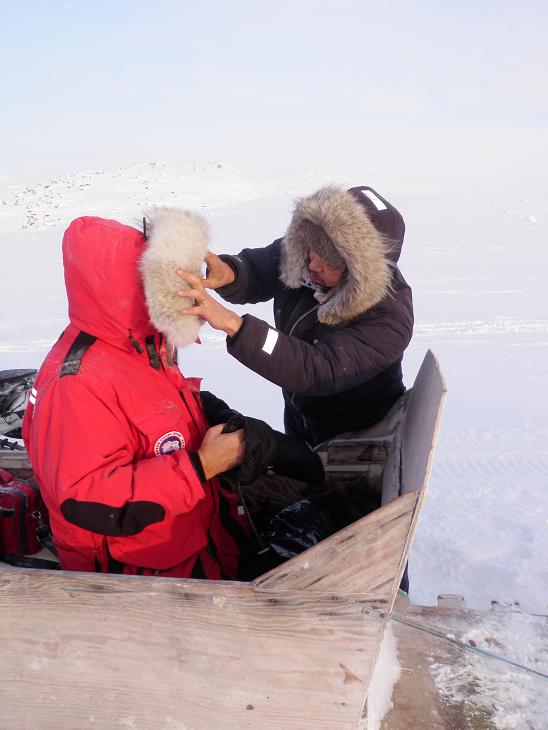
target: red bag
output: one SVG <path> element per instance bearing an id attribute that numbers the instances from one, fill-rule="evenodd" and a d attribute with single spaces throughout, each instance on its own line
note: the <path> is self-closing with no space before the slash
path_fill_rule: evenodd
<path id="1" fill-rule="evenodd" d="M 40 494 L 39 489 L 35 482 L 15 478 L 7 471 L 0 469 L 0 553 L 15 555 L 29 555 L 38 552 L 41 546 L 38 536 L 38 528 L 49 534 L 47 509 Z"/>

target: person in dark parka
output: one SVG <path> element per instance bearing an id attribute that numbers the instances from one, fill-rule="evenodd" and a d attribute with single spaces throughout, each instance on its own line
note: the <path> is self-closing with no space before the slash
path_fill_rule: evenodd
<path id="1" fill-rule="evenodd" d="M 401 363 L 413 329 L 412 291 L 397 267 L 405 231 L 404 219 L 395 207 L 373 189 L 365 186 L 346 189 L 328 186 L 297 202 L 286 236 L 263 248 L 245 249 L 236 256 L 207 254 L 208 273 L 204 280 L 182 271 L 176 272 L 192 286 L 180 292 L 181 296 L 194 297 L 197 304 L 186 312 L 204 318 L 212 327 L 227 332 L 227 351 L 246 366 L 282 388 L 285 403 L 284 420 L 286 433 L 306 440 L 312 446 L 341 433 L 360 429 L 377 423 L 404 392 Z M 248 313 L 241 317 L 212 298 L 203 287 L 213 288 L 231 304 L 255 303 L 273 298 L 275 328 Z"/>

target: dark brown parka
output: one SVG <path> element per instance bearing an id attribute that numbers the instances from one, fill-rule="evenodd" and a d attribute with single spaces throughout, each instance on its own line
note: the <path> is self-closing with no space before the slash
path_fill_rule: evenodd
<path id="1" fill-rule="evenodd" d="M 380 420 L 404 391 L 401 363 L 403 353 L 411 338 L 413 326 L 412 292 L 397 267 L 405 230 L 403 217 L 387 200 L 370 188 L 363 186 L 346 190 L 327 186 L 308 198 L 299 199 L 286 236 L 263 248 L 245 249 L 236 256 L 221 256 L 236 272 L 235 282 L 217 291 L 227 301 L 237 305 L 274 299 L 275 329 L 252 315 L 244 315 L 244 323 L 236 336 L 227 338 L 227 351 L 246 366 L 282 388 L 285 403 L 284 422 L 287 433 L 304 439 L 313 445 L 342 432 L 364 428 Z M 340 283 L 328 291 L 310 284 L 308 273 L 309 222 L 321 227 L 347 267 Z"/>

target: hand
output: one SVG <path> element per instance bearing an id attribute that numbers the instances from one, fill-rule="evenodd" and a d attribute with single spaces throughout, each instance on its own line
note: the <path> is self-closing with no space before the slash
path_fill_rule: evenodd
<path id="1" fill-rule="evenodd" d="M 212 252 L 208 252 L 205 259 L 207 270 L 206 277 L 203 281 L 203 285 L 208 288 L 215 289 L 225 286 L 234 282 L 236 277 L 233 269 L 218 256 Z"/>
<path id="2" fill-rule="evenodd" d="M 195 315 L 208 322 L 213 329 L 224 331 L 230 336 L 236 335 L 243 323 L 243 319 L 233 311 L 225 307 L 209 295 L 204 288 L 204 280 L 193 274 L 182 270 L 177 270 L 176 274 L 188 283 L 193 288 L 187 288 L 178 292 L 179 296 L 196 300 L 194 306 L 182 310 L 182 314 L 191 315 Z"/>
<path id="3" fill-rule="evenodd" d="M 244 457 L 245 449 L 245 442 L 243 429 L 228 433 L 222 433 L 225 424 L 219 424 L 208 429 L 198 451 L 206 479 L 210 479 L 220 473 L 227 471 L 240 465 Z"/>

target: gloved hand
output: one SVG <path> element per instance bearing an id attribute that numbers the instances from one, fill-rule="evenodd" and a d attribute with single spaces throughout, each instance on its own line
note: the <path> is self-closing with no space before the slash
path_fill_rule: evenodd
<path id="1" fill-rule="evenodd" d="M 242 485 L 250 484 L 269 469 L 281 475 L 311 484 L 323 481 L 324 475 L 323 465 L 319 457 L 306 443 L 287 436 L 273 429 L 263 421 L 236 413 L 226 422 L 223 432 L 230 432 L 244 427 L 245 437 L 245 453 L 243 461 L 237 471 L 237 475 Z"/>
<path id="2" fill-rule="evenodd" d="M 208 391 L 201 391 L 200 396 L 209 425 L 212 426 L 227 422 L 231 417 L 240 415 L 238 412 L 228 406 L 224 401 Z M 239 427 L 231 429 L 233 431 L 242 427 L 241 424 Z"/>

